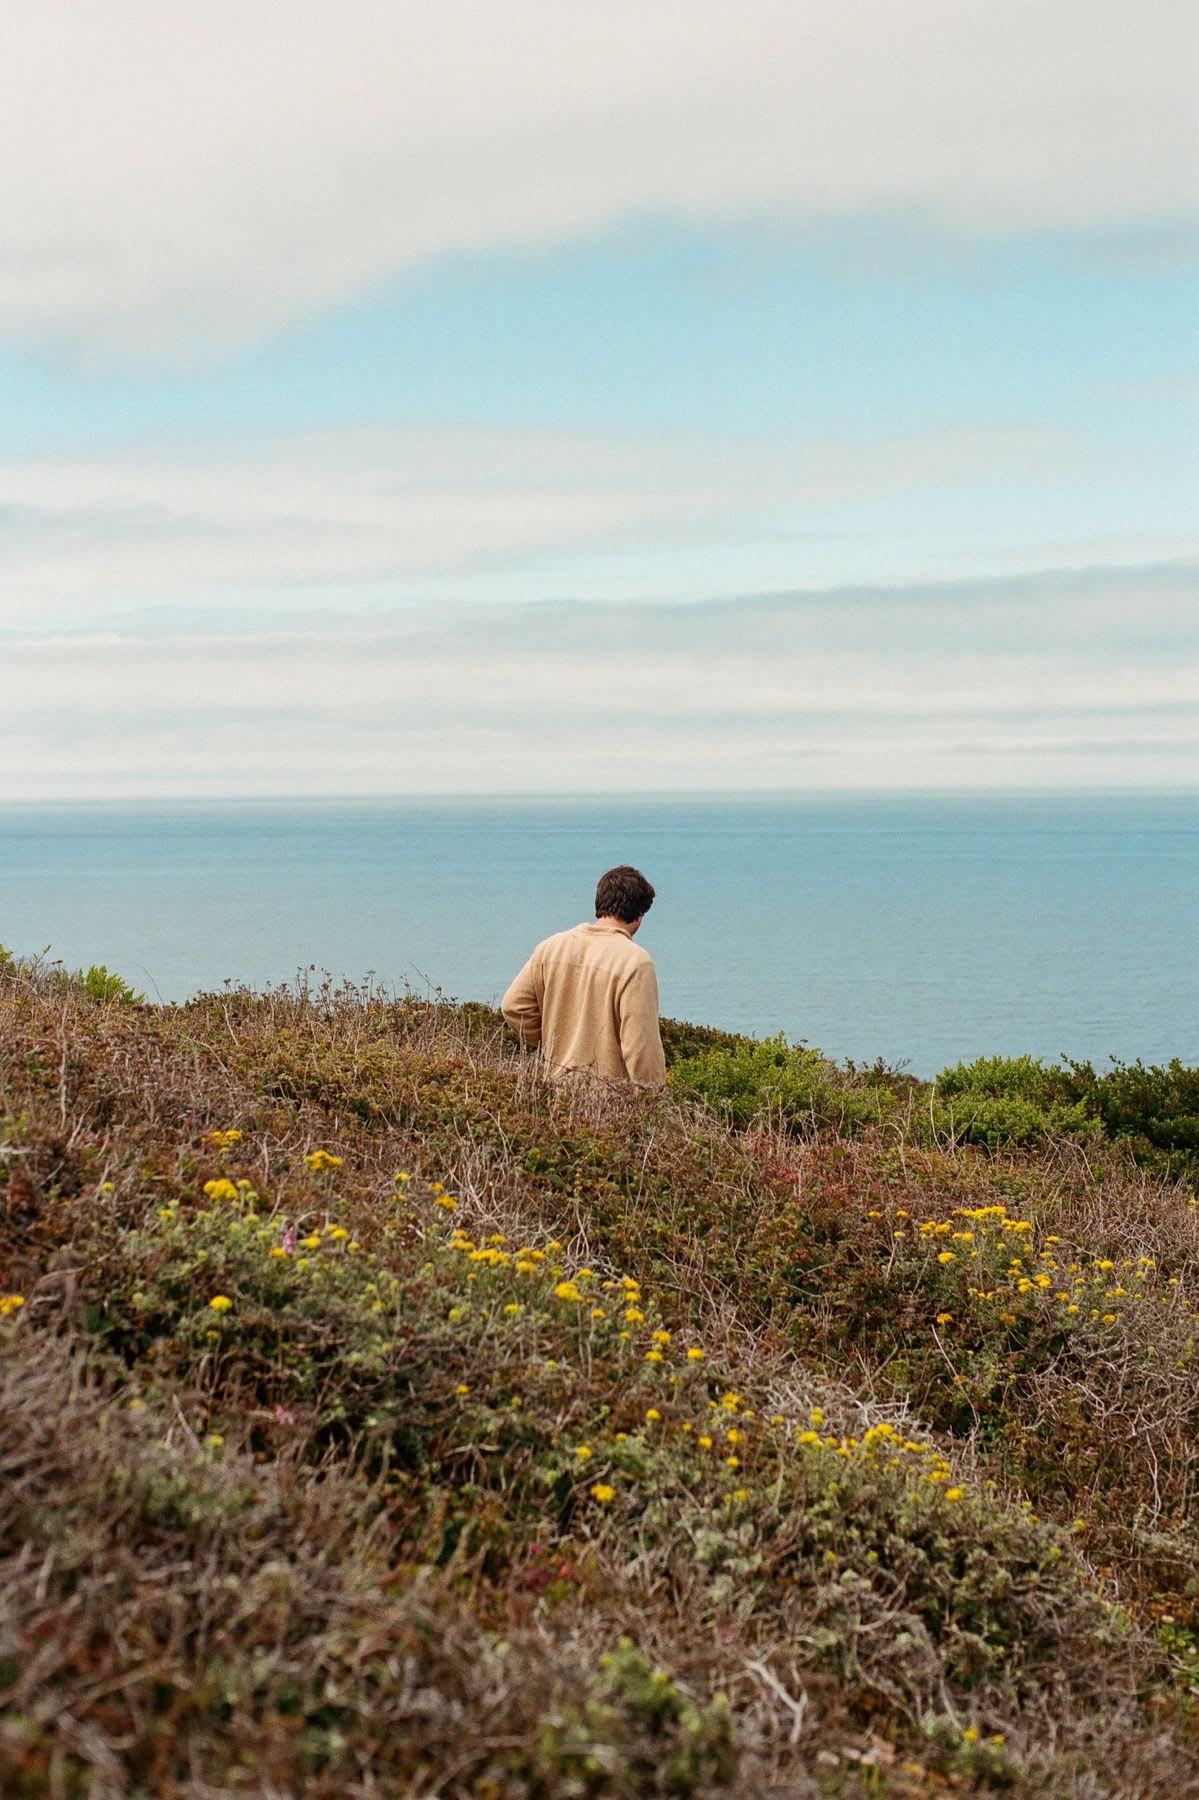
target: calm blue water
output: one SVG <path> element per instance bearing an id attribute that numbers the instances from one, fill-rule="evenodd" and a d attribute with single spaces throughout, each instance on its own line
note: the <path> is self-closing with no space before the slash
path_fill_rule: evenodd
<path id="1" fill-rule="evenodd" d="M 23 954 L 51 947 L 70 967 L 103 961 L 152 995 L 177 999 L 230 978 L 257 984 L 289 979 L 303 966 L 494 1001 L 537 938 L 591 915 L 596 875 L 620 860 L 643 867 L 660 896 L 640 938 L 656 957 L 665 1013 L 760 1034 L 783 1030 L 839 1058 L 900 1060 L 923 1076 L 960 1057 L 992 1052 L 1199 1061 L 1199 807 L 1194 798 L 839 798 L 501 801 L 497 800 L 0 808 L 0 942 Z"/>

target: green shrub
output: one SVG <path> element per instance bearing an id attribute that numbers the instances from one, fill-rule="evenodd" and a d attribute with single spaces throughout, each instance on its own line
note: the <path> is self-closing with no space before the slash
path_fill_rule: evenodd
<path id="1" fill-rule="evenodd" d="M 735 1125 L 746 1126 L 759 1116 L 775 1114 L 790 1128 L 801 1130 L 823 1125 L 849 1131 L 884 1120 L 896 1110 L 896 1099 L 889 1086 L 871 1076 L 849 1078 L 824 1058 L 819 1050 L 800 1046 L 790 1047 L 782 1034 L 762 1041 L 740 1040 L 729 1047 L 713 1048 L 675 1062 L 670 1081 L 674 1090 L 702 1099 Z"/>
<path id="2" fill-rule="evenodd" d="M 1076 1099 L 1067 1071 L 1056 1067 L 1046 1067 L 1042 1060 L 1028 1055 L 1015 1058 L 983 1057 L 942 1070 L 935 1079 L 936 1091 L 941 1098 L 966 1093 L 1021 1100 L 1044 1112 L 1059 1101 Z"/>
<path id="3" fill-rule="evenodd" d="M 1003 1144 L 1035 1145 L 1054 1135 L 1096 1136 L 1102 1130 L 1112 1139 L 1125 1138 L 1135 1158 L 1169 1176 L 1199 1178 L 1199 1069 L 1186 1067 L 1176 1058 L 1164 1067 L 1115 1061 L 1102 1076 L 1089 1061 L 1047 1065 L 1040 1059 L 1025 1055 L 1016 1058 L 986 1057 L 944 1069 L 936 1078 L 932 1125 L 937 1134 L 993 1147 Z"/>
<path id="4" fill-rule="evenodd" d="M 1094 1137 L 1101 1129 L 1085 1099 L 1078 1096 L 1067 1070 L 1044 1064 L 1040 1059 L 1024 1054 L 1018 1058 L 984 1057 L 943 1070 L 936 1076 L 932 1106 L 921 1122 L 933 1139 L 975 1144 L 993 1149 L 1006 1145 L 1035 1147 L 1054 1136 Z"/>
<path id="5" fill-rule="evenodd" d="M 145 996 L 136 990 L 117 973 L 109 971 L 105 965 L 91 965 L 85 970 L 81 969 L 74 972 L 68 977 L 71 983 L 79 988 L 88 1000 L 99 1002 L 115 1002 L 122 1005 L 137 1005 L 145 1003 Z"/>
<path id="6" fill-rule="evenodd" d="M 1099 1116 L 1109 1136 L 1127 1138 L 1135 1156 L 1166 1174 L 1199 1180 L 1199 1068 L 1185 1067 L 1178 1058 L 1163 1066 L 1145 1066 L 1139 1059 L 1130 1065 L 1115 1060 L 1111 1069 L 1099 1077 L 1090 1063 L 1070 1063 L 1069 1078 L 1074 1094 Z"/>
<path id="7" fill-rule="evenodd" d="M 1055 1104 L 1044 1110 L 1033 1102 L 1016 1096 L 994 1096 L 983 1091 L 967 1089 L 953 1096 L 947 1105 L 934 1105 L 930 1118 L 933 1136 L 993 1148 L 1010 1145 L 1030 1147 L 1040 1145 L 1053 1136 L 1069 1135 L 1083 1138 L 1096 1135 L 1102 1128 L 1088 1113 L 1083 1101 L 1072 1106 Z"/>

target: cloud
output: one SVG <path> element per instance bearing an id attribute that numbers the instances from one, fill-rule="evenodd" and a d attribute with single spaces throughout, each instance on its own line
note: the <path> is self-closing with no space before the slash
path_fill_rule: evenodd
<path id="1" fill-rule="evenodd" d="M 1085 460 L 1085 444 L 1066 431 L 1037 426 L 967 427 L 859 441 L 786 443 L 693 435 L 589 436 L 578 432 L 474 427 L 327 428 L 208 447 L 159 445 L 131 451 L 0 458 L 0 621 L 144 602 L 193 605 L 252 593 L 294 603 L 295 595 L 396 588 L 436 573 L 465 578 L 495 565 L 526 567 L 557 554 L 705 542 L 808 520 L 855 501 L 1013 476 L 1054 478 Z"/>
<path id="2" fill-rule="evenodd" d="M 634 217 L 797 225 L 882 214 L 973 241 L 1060 232 L 1141 245 L 1184 231 L 1199 191 L 1193 16 L 1187 0 L 910 0 L 883 7 L 868 0 L 602 0 L 516 0 L 504 7 L 478 0 L 181 0 L 44 0 L 6 10 L 0 33 L 0 334 L 57 343 L 81 357 L 169 358 L 222 353 L 303 321 L 434 257 L 577 240 Z"/>
<path id="3" fill-rule="evenodd" d="M 398 610 L 322 621 L 247 620 L 240 631 L 199 630 L 187 619 L 168 629 L 5 635 L 5 694 L 0 716 L 0 797 L 477 792 L 547 792 L 983 785 L 1199 786 L 1199 584 L 1194 567 L 1045 574 L 997 582 L 785 595 L 691 605 L 557 605 Z"/>

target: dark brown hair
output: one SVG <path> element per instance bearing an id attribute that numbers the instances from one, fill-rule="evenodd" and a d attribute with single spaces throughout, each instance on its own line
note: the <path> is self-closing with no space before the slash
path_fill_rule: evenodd
<path id="1" fill-rule="evenodd" d="M 655 890 L 641 872 L 628 865 L 620 865 L 606 872 L 597 884 L 595 907 L 597 917 L 614 917 L 630 924 L 648 912 L 655 898 Z"/>

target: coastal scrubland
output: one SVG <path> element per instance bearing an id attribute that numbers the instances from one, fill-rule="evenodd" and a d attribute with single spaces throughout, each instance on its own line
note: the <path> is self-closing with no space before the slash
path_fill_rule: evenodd
<path id="1" fill-rule="evenodd" d="M 0 957 L 0 1791 L 15 1796 L 346 1796 L 922 1795 L 958 1791 L 1097 1796 L 1199 1793 L 1199 1386 L 1196 1381 L 1199 1105 L 1196 1072 L 981 1060 L 924 1085 L 890 1069 L 839 1069 L 811 1049 L 667 1023 L 671 1084 L 663 1096 L 548 1083 L 487 1008 L 324 984 L 150 1006 L 102 969 L 77 976 Z"/>

